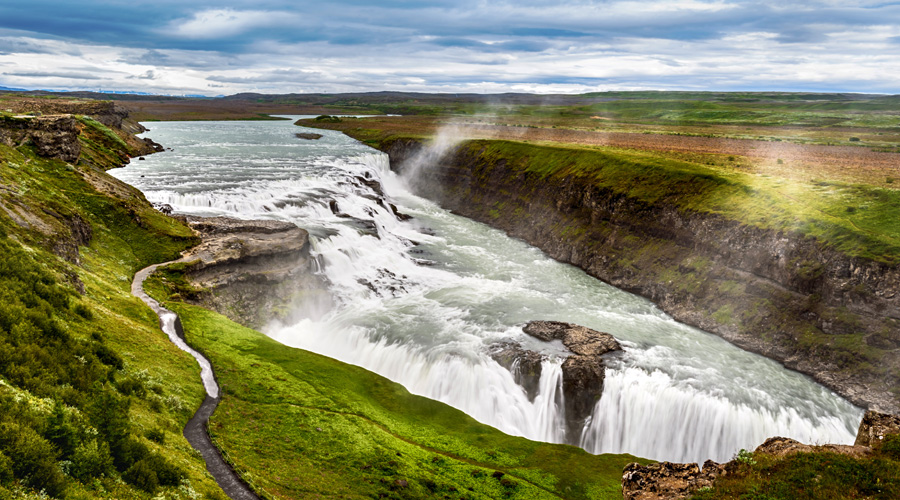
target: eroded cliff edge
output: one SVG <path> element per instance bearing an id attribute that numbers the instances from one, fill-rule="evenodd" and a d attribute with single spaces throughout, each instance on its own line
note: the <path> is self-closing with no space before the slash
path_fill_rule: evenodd
<path id="1" fill-rule="evenodd" d="M 497 154 L 489 141 L 465 141 L 438 155 L 429 155 L 421 140 L 392 138 L 375 145 L 390 155 L 392 168 L 401 173 L 415 167 L 411 180 L 414 190 L 459 214 L 489 224 L 542 249 L 553 258 L 571 264 L 612 285 L 649 298 L 677 320 L 717 334 L 743 348 L 769 357 L 812 377 L 860 406 L 897 413 L 900 375 L 900 269 L 897 265 L 843 254 L 811 237 L 745 224 L 714 214 L 688 210 L 666 202 L 650 203 L 609 188 L 600 187 L 575 176 L 549 176 Z M 524 149 L 535 148 L 536 157 L 541 146 L 518 145 Z"/>
<path id="2" fill-rule="evenodd" d="M 308 315 L 327 311 L 331 305 L 331 298 L 321 277 L 313 273 L 307 231 L 291 223 L 273 220 L 243 220 L 226 217 L 205 217 L 185 216 L 184 220 L 201 239 L 201 243 L 184 254 L 182 263 L 169 266 L 178 296 L 172 298 L 203 306 L 251 328 L 261 329 L 274 320 L 289 322 L 300 318 L 296 315 Z"/>

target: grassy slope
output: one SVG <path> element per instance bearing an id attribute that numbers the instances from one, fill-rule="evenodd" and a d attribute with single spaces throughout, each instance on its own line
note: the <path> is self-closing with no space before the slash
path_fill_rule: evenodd
<path id="1" fill-rule="evenodd" d="M 876 448 L 872 456 L 861 458 L 838 454 L 828 451 L 801 453 L 780 457 L 758 453 L 738 458 L 736 470 L 716 480 L 713 488 L 697 492 L 692 496 L 696 500 L 716 500 L 735 499 L 758 500 L 792 499 L 797 500 L 867 499 L 890 500 L 900 497 L 900 435 L 889 435 L 883 444 Z"/>
<path id="2" fill-rule="evenodd" d="M 95 148 L 86 141 L 82 163 L 74 167 L 59 161 L 36 157 L 27 146 L 15 149 L 0 145 L 0 200 L 5 210 L 0 211 L 0 231 L 13 254 L 21 256 L 21 266 L 55 277 L 52 287 L 63 292 L 71 310 L 59 309 L 49 312 L 63 324 L 73 346 L 104 344 L 125 362 L 120 370 L 114 370 L 109 381 L 86 393 L 72 395 L 64 386 L 57 388 L 31 383 L 8 383 L 0 389 L 0 399 L 24 401 L 26 412 L 33 416 L 37 430 L 41 430 L 55 402 L 66 401 L 66 414 L 89 436 L 91 424 L 83 419 L 94 390 L 106 387 L 131 405 L 127 417 L 136 439 L 183 471 L 188 481 L 181 486 L 164 489 L 169 498 L 189 498 L 192 494 L 204 498 L 221 498 L 221 492 L 205 471 L 205 464 L 181 435 L 181 429 L 204 396 L 194 359 L 176 348 L 158 328 L 158 318 L 129 292 L 132 272 L 151 263 L 168 260 L 195 241 L 188 228 L 154 211 L 139 193 L 102 174 L 98 169 L 110 167 L 102 163 L 117 146 L 113 138 L 99 139 L 107 133 L 86 120 L 89 141 L 103 148 Z M 84 482 L 67 477 L 67 498 L 150 498 L 154 496 L 123 483 L 117 473 L 108 469 L 101 478 Z M 89 246 L 80 247 L 81 266 L 65 261 L 49 250 L 68 237 L 67 221 L 74 217 L 85 219 L 94 233 Z M 29 485 L 0 474 L 0 499 L 13 492 L 26 498 L 37 497 Z M 109 186 L 118 186 L 118 197 L 98 192 L 86 179 L 105 179 Z M 75 291 L 73 275 L 84 283 L 84 296 Z M 14 342 L 19 340 L 0 328 L 2 338 Z M 19 220 L 26 219 L 24 224 L 16 223 L 9 215 L 11 211 Z"/>
<path id="3" fill-rule="evenodd" d="M 213 312 L 180 303 L 167 304 L 181 316 L 188 340 L 211 358 L 225 396 L 210 424 L 213 438 L 255 487 L 274 498 L 532 498 L 619 498 L 622 467 L 636 458 L 625 455 L 592 455 L 572 446 L 539 443 L 503 434 L 442 403 L 409 394 L 404 388 L 366 370 L 298 349 L 286 347 L 257 332 L 238 325 Z M 150 287 L 158 297 L 162 292 L 159 280 Z"/>

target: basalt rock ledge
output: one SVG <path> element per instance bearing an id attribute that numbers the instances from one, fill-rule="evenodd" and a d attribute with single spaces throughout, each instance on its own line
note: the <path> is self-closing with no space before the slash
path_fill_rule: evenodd
<path id="1" fill-rule="evenodd" d="M 239 323 L 260 329 L 272 320 L 291 321 L 299 304 L 315 304 L 320 312 L 327 310 L 331 303 L 322 278 L 313 272 L 307 232 L 291 223 L 272 220 L 242 220 L 224 217 L 209 218 L 188 216 L 185 221 L 201 236 L 202 243 L 185 255 L 185 273 L 190 281 L 199 291 L 191 297 L 182 297 L 216 311 Z"/>
<path id="2" fill-rule="evenodd" d="M 576 445 L 586 419 L 590 416 L 595 405 L 601 396 L 605 377 L 605 365 L 603 356 L 608 353 L 621 350 L 621 346 L 612 335 L 569 323 L 554 321 L 531 321 L 522 329 L 525 333 L 543 341 L 560 340 L 571 353 L 562 364 L 562 383 L 565 406 L 567 441 Z M 542 371 L 542 362 L 546 359 L 545 355 L 524 348 L 517 343 L 503 342 L 492 346 L 490 350 L 491 357 L 510 371 L 532 400 L 537 394 Z"/>

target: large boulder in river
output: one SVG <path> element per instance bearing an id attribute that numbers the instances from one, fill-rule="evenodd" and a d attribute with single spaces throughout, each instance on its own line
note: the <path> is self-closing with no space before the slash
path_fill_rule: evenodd
<path id="1" fill-rule="evenodd" d="M 562 366 L 563 376 L 563 386 L 568 434 L 573 437 L 573 432 L 580 433 L 586 419 L 591 413 L 602 393 L 605 374 L 605 365 L 601 356 L 610 352 L 621 350 L 621 346 L 612 335 L 569 323 L 553 321 L 531 321 L 523 328 L 523 332 L 545 341 L 559 339 L 574 354 L 568 357 Z"/>
<path id="2" fill-rule="evenodd" d="M 548 341 L 556 339 L 561 340 L 566 347 L 577 355 L 592 356 L 598 356 L 612 351 L 621 350 L 621 346 L 612 335 L 585 327 L 569 323 L 554 321 L 531 321 L 522 329 L 526 333 L 541 340 Z"/>
<path id="3" fill-rule="evenodd" d="M 562 364 L 563 379 L 562 383 L 566 417 L 566 433 L 569 442 L 576 443 L 586 420 L 602 394 L 605 375 L 605 365 L 602 356 L 607 353 L 620 350 L 620 345 L 612 335 L 574 324 L 552 321 L 531 321 L 523 328 L 524 332 L 543 341 L 560 340 L 572 354 Z M 509 370 L 518 384 L 524 388 L 532 402 L 538 393 L 541 374 L 541 363 L 546 357 L 539 353 L 525 349 L 519 344 L 505 342 L 492 345 L 489 353 L 497 362 Z"/>
<path id="4" fill-rule="evenodd" d="M 539 391 L 539 385 L 542 372 L 542 363 L 545 358 L 542 354 L 524 348 L 518 344 L 510 342 L 503 342 L 491 346 L 489 352 L 492 358 L 509 371 L 518 385 L 524 388 L 529 400 L 534 401 Z"/>

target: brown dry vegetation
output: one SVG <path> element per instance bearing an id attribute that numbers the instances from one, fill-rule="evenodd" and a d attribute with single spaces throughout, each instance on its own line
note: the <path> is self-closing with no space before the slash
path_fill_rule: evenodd
<path id="1" fill-rule="evenodd" d="M 495 139 L 532 142 L 546 142 L 656 151 L 671 157 L 722 167 L 739 168 L 747 172 L 804 181 L 836 181 L 867 184 L 896 189 L 900 188 L 900 153 L 875 151 L 871 148 L 862 146 L 803 144 L 781 141 L 773 141 L 665 134 L 595 131 L 457 122 L 426 117 L 374 117 L 359 119 L 344 119 L 342 123 L 328 124 L 317 123 L 316 126 L 340 130 L 362 129 L 371 131 L 374 138 L 397 134 L 425 136 L 432 135 L 443 127 L 464 139 Z"/>

